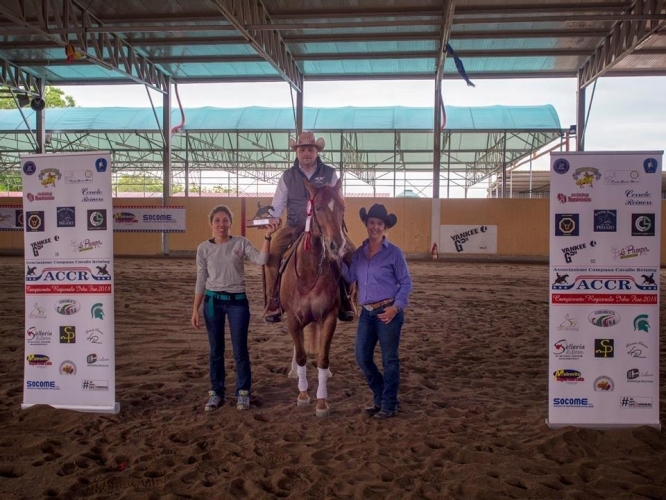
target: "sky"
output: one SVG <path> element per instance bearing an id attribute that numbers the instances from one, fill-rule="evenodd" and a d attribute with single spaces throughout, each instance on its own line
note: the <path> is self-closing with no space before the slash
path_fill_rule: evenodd
<path id="1" fill-rule="evenodd" d="M 593 85 L 586 89 L 586 104 L 591 106 L 585 137 L 585 151 L 616 151 L 665 150 L 666 144 L 666 77 L 651 77 L 633 78 L 608 77 L 599 79 L 593 93 Z M 556 108 L 563 129 L 576 122 L 576 79 L 532 79 L 476 80 L 472 79 L 477 87 L 468 87 L 463 80 L 443 80 L 443 98 L 446 105 L 469 106 L 513 105 L 517 106 L 551 104 Z M 398 106 L 431 107 L 434 100 L 434 82 L 423 80 L 411 81 L 376 81 L 304 82 L 304 107 L 379 106 Z M 201 107 L 205 106 L 232 107 L 260 106 L 287 107 L 292 106 L 292 97 L 289 86 L 285 83 L 181 84 L 178 89 L 183 107 Z M 75 99 L 78 107 L 105 107 L 109 106 L 150 107 L 150 101 L 145 87 L 138 85 L 124 86 L 67 86 L 61 88 Z M 162 106 L 161 94 L 150 91 L 155 106 Z M 548 160 L 534 162 L 533 169 L 548 169 Z M 485 185 L 477 195 L 485 197 Z M 175 95 L 171 103 L 177 108 Z"/>

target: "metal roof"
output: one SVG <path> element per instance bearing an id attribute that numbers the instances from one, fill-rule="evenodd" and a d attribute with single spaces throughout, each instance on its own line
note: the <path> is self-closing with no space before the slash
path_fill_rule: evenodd
<path id="1" fill-rule="evenodd" d="M 666 2 L 649 0 L 529 0 L 252 0 L 122 0 L 108 1 L 58 0 L 39 2 L 28 0 L 0 0 L 0 56 L 4 66 L 0 83 L 31 88 L 33 76 L 53 85 L 138 82 L 166 91 L 169 80 L 178 83 L 246 81 L 286 81 L 299 90 L 306 80 L 365 78 L 435 78 L 448 41 L 472 79 L 519 77 L 579 77 L 583 87 L 602 75 L 666 75 Z M 451 52 L 444 62 L 443 78 L 460 78 Z"/>
<path id="2" fill-rule="evenodd" d="M 397 107 L 346 108 L 304 108 L 304 124 L 327 141 L 321 158 L 353 175 L 345 177 L 346 188 L 369 186 L 374 190 L 387 187 L 395 194 L 410 189 L 422 195 L 428 195 L 433 187 L 433 109 Z M 292 164 L 295 156 L 287 144 L 295 129 L 293 109 L 288 108 L 205 108 L 185 109 L 186 125 L 171 137 L 171 161 L 173 181 L 186 186 L 185 180 L 201 185 L 201 172 L 218 175 L 217 185 L 224 176 L 239 194 L 256 192 L 260 183 L 275 184 L 282 172 Z M 506 165 L 515 164 L 540 148 L 566 136 L 553 106 L 497 106 L 470 108 L 447 106 L 447 125 L 442 134 L 440 183 L 446 186 L 469 188 L 488 178 Z M 50 108 L 46 110 L 47 152 L 111 150 L 115 175 L 130 172 L 160 178 L 163 155 L 161 132 L 157 125 L 162 115 L 149 108 Z M 18 110 L 0 110 L 0 174 L 13 173 L 20 180 L 20 154 L 35 152 L 31 133 Z M 36 112 L 23 110 L 32 130 Z"/>

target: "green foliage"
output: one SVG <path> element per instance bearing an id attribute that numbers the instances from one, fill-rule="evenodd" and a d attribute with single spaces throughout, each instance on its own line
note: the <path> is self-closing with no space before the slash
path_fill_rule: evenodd
<path id="1" fill-rule="evenodd" d="M 45 99 L 47 108 L 54 108 L 75 107 L 76 105 L 74 98 L 72 96 L 68 95 L 62 90 L 56 87 L 47 86 L 45 89 Z M 0 94 L 0 109 L 16 109 L 16 104 L 10 93 Z M 29 101 L 25 107 L 29 107 Z"/>
<path id="2" fill-rule="evenodd" d="M 7 171 L 3 172 L 0 172 L 0 192 L 20 192 L 22 189 L 22 181 L 20 173 L 12 171 Z"/>
<path id="3" fill-rule="evenodd" d="M 162 180 L 158 178 L 147 175 L 135 174 L 125 174 L 120 176 L 117 182 L 115 192 L 141 192 L 162 193 L 163 189 Z M 171 189 L 172 193 L 184 192 L 184 187 L 179 184 L 172 184 Z"/>

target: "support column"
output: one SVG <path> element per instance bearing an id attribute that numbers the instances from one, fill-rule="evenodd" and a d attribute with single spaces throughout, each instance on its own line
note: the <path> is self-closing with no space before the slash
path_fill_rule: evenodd
<path id="1" fill-rule="evenodd" d="M 35 111 L 36 117 L 36 154 L 45 154 L 45 143 L 46 135 L 45 131 L 46 127 L 45 120 L 45 108 L 41 109 L 42 110 Z M 36 79 L 37 86 L 40 91 L 40 95 L 42 99 L 45 94 L 44 80 L 40 79 Z"/>
<path id="2" fill-rule="evenodd" d="M 297 137 L 303 130 L 303 90 L 296 92 L 296 129 Z"/>
<path id="3" fill-rule="evenodd" d="M 584 143 L 585 135 L 585 88 L 581 86 L 582 80 L 582 71 L 579 70 L 577 82 L 576 121 L 576 151 L 585 151 Z"/>
<path id="4" fill-rule="evenodd" d="M 162 125 L 163 145 L 163 206 L 168 206 L 170 201 L 171 185 L 171 119 L 170 115 L 171 109 L 171 79 L 168 77 L 168 91 L 163 94 L 163 121 Z M 169 255 L 169 233 L 162 232 L 162 249 L 163 255 Z"/>

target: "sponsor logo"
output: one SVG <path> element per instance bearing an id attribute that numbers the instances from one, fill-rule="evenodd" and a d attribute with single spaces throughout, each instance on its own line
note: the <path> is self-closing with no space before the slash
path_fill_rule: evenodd
<path id="1" fill-rule="evenodd" d="M 109 380 L 92 380 L 84 379 L 81 386 L 82 390 L 87 391 L 109 391 Z"/>
<path id="2" fill-rule="evenodd" d="M 49 381 L 27 380 L 26 383 L 26 389 L 38 389 L 55 390 L 59 390 L 60 388 L 54 381 L 50 380 Z"/>
<path id="3" fill-rule="evenodd" d="M 655 214 L 632 214 L 632 223 L 631 236 L 655 236 Z"/>
<path id="4" fill-rule="evenodd" d="M 633 323 L 634 331 L 640 331 L 649 332 L 650 326 L 648 320 L 648 314 L 640 314 L 634 318 Z"/>
<path id="5" fill-rule="evenodd" d="M 30 354 L 25 358 L 30 366 L 39 366 L 37 367 L 53 366 L 49 356 L 41 354 Z"/>
<path id="6" fill-rule="evenodd" d="M 93 180 L 93 174 L 92 170 L 87 169 L 85 170 L 65 171 L 65 184 L 72 184 L 91 183 Z"/>
<path id="7" fill-rule="evenodd" d="M 593 408 L 593 406 L 588 400 L 588 398 L 553 398 L 553 406 L 561 408 Z"/>
<path id="8" fill-rule="evenodd" d="M 566 195 L 563 193 L 557 193 L 557 199 L 561 204 L 570 203 L 583 202 L 587 203 L 592 201 L 590 193 L 573 193 Z"/>
<path id="9" fill-rule="evenodd" d="M 104 158 L 98 158 L 95 163 L 95 167 L 96 171 L 102 173 L 106 171 L 108 164 L 107 160 Z"/>
<path id="10" fill-rule="evenodd" d="M 70 241 L 72 247 L 74 251 L 79 253 L 96 249 L 100 248 L 103 244 L 101 240 L 96 240 L 86 239 L 79 242 L 75 240 Z"/>
<path id="11" fill-rule="evenodd" d="M 643 167 L 645 172 L 649 174 L 655 173 L 657 171 L 658 167 L 658 162 L 656 159 L 652 158 L 647 158 L 643 163 Z"/>
<path id="12" fill-rule="evenodd" d="M 44 188 L 56 186 L 56 180 L 60 180 L 62 177 L 62 175 L 58 169 L 48 168 L 41 171 L 38 175 L 41 184 Z"/>
<path id="13" fill-rule="evenodd" d="M 96 266 L 97 272 L 95 273 L 88 267 L 83 266 L 69 267 L 65 266 L 59 267 L 44 267 L 39 274 L 36 274 L 36 267 L 30 268 L 26 276 L 26 281 L 35 282 L 39 281 L 44 282 L 77 282 L 93 280 L 98 281 L 110 281 L 111 277 L 107 269 L 107 263 L 102 266 Z"/>
<path id="14" fill-rule="evenodd" d="M 61 363 L 59 369 L 59 373 L 62 375 L 75 375 L 77 370 L 75 365 L 72 361 L 66 360 Z"/>
<path id="15" fill-rule="evenodd" d="M 643 191 L 639 192 L 632 189 L 627 189 L 629 190 L 625 190 L 625 206 L 652 206 L 653 203 L 651 199 L 653 197 L 649 191 Z"/>
<path id="16" fill-rule="evenodd" d="M 139 222 L 134 213 L 128 212 L 119 212 L 114 214 L 113 218 L 114 218 L 115 223 L 122 224 L 134 224 Z"/>
<path id="17" fill-rule="evenodd" d="M 44 223 L 44 211 L 25 211 L 25 217 L 26 223 L 25 228 L 27 232 L 44 232 L 45 228 Z"/>
<path id="18" fill-rule="evenodd" d="M 617 210 L 594 210 L 594 232 L 617 232 Z"/>
<path id="19" fill-rule="evenodd" d="M 57 207 L 57 227 L 75 227 L 75 207 L 71 206 L 72 207 Z"/>
<path id="20" fill-rule="evenodd" d="M 579 236 L 579 214 L 555 214 L 555 236 Z"/>
<path id="21" fill-rule="evenodd" d="M 569 275 L 556 273 L 557 278 L 552 285 L 552 290 L 575 290 L 598 291 L 613 291 L 611 292 L 638 290 L 645 291 L 654 291 L 658 288 L 656 283 L 654 282 L 653 275 L 640 275 L 644 280 L 640 283 L 632 276 L 579 275 L 575 277 L 572 284 L 568 282 Z"/>
<path id="22" fill-rule="evenodd" d="M 553 372 L 554 379 L 559 382 L 565 382 L 573 384 L 578 382 L 582 382 L 585 380 L 580 371 L 576 370 L 568 369 L 560 369 Z"/>
<path id="23" fill-rule="evenodd" d="M 61 299 L 54 304 L 54 308 L 58 314 L 69 316 L 75 314 L 80 310 L 81 306 L 77 301 L 70 299 Z"/>
<path id="24" fill-rule="evenodd" d="M 26 338 L 29 345 L 34 346 L 41 346 L 50 344 L 53 333 L 49 330 L 40 330 L 33 326 L 26 330 Z"/>
<path id="25" fill-rule="evenodd" d="M 626 396 L 621 398 L 621 408 L 642 409 L 653 409 L 653 397 L 648 397 Z"/>
<path id="26" fill-rule="evenodd" d="M 488 228 L 484 225 L 456 234 L 452 235 L 451 238 L 453 241 L 457 252 L 462 252 L 464 249 L 463 244 L 469 241 L 471 237 L 479 234 L 487 232 Z M 176 222 L 173 220 L 171 215 L 144 215 L 143 218 L 145 223 L 147 217 L 168 217 L 170 222 Z"/>
<path id="27" fill-rule="evenodd" d="M 614 339 L 604 338 L 606 339 L 594 339 L 595 346 L 594 350 L 594 354 L 595 358 L 603 358 L 605 359 L 614 357 Z"/>
<path id="28" fill-rule="evenodd" d="M 593 388 L 595 392 L 612 392 L 615 387 L 613 380 L 609 377 L 604 375 L 599 377 L 595 379 L 594 383 Z"/>
<path id="29" fill-rule="evenodd" d="M 25 226 L 25 219 L 23 210 L 15 210 L 15 227 L 20 228 L 24 228 Z"/>
<path id="30" fill-rule="evenodd" d="M 52 243 L 52 239 L 51 238 L 47 238 L 32 243 L 30 244 L 33 252 L 33 254 L 35 257 L 39 256 L 39 251 L 43 249 L 45 245 Z M 59 241 L 59 235 L 58 237 L 57 235 L 53 237 L 53 241 Z"/>
<path id="31" fill-rule="evenodd" d="M 631 342 L 626 344 L 627 353 L 630 357 L 635 358 L 642 359 L 646 359 L 646 355 L 648 347 L 645 343 L 641 341 Z"/>
<path id="32" fill-rule="evenodd" d="M 96 202 L 104 202 L 104 197 L 103 193 L 101 189 L 97 189 L 81 188 L 81 202 L 89 203 Z"/>
<path id="33" fill-rule="evenodd" d="M 40 192 L 36 194 L 35 194 L 28 192 L 27 194 L 26 192 L 26 197 L 29 202 L 40 201 L 53 201 L 55 198 L 52 192 Z"/>
<path id="34" fill-rule="evenodd" d="M 60 326 L 59 329 L 60 331 L 59 336 L 59 340 L 61 344 L 71 344 L 76 343 L 76 327 L 69 325 L 67 326 Z"/>
<path id="35" fill-rule="evenodd" d="M 103 320 L 104 318 L 103 304 L 101 303 L 95 303 L 91 308 L 91 318 L 94 319 L 98 319 Z"/>
<path id="36" fill-rule="evenodd" d="M 575 246 L 566 247 L 561 249 L 565 257 L 566 263 L 571 263 L 573 259 L 571 258 L 576 255 L 577 255 L 579 251 L 587 249 L 587 244 L 585 243 L 574 245 Z M 591 241 L 589 244 L 591 248 L 596 246 L 596 241 Z"/>
<path id="37" fill-rule="evenodd" d="M 556 328 L 557 331 L 577 331 L 579 330 L 577 322 L 577 319 L 569 317 L 569 314 L 565 314 L 565 318 Z"/>
<path id="38" fill-rule="evenodd" d="M 638 368 L 632 368 L 626 372 L 627 383 L 654 383 L 655 374 L 648 371 L 641 372 Z"/>
<path id="39" fill-rule="evenodd" d="M 569 163 L 566 159 L 562 158 L 559 158 L 553 161 L 553 171 L 559 174 L 564 174 L 568 172 L 570 168 L 570 164 Z"/>
<path id="40" fill-rule="evenodd" d="M 584 354 L 585 350 L 585 344 L 577 344 L 569 342 L 565 339 L 561 339 L 554 343 L 554 349 L 553 353 L 558 360 L 576 360 L 582 358 Z"/>
<path id="41" fill-rule="evenodd" d="M 613 185 L 634 184 L 640 182 L 640 173 L 636 170 L 612 170 L 606 172 L 604 179 L 604 183 L 607 185 Z"/>
<path id="42" fill-rule="evenodd" d="M 621 317 L 616 311 L 604 309 L 595 311 L 589 314 L 588 318 L 589 322 L 595 326 L 605 328 L 614 326 L 620 323 Z"/>
<path id="43" fill-rule="evenodd" d="M 90 329 L 86 330 L 86 338 L 90 343 L 97 344 L 101 344 L 103 343 L 101 339 L 104 334 L 100 329 L 94 328 L 95 329 Z"/>
<path id="44" fill-rule="evenodd" d="M 100 209 L 98 210 L 87 210 L 87 219 L 88 223 L 87 226 L 88 230 L 107 230 L 107 222 L 106 209 Z"/>
<path id="45" fill-rule="evenodd" d="M 32 318 L 46 319 L 45 308 L 40 305 L 37 302 L 29 314 L 29 317 Z"/>
<path id="46" fill-rule="evenodd" d="M 36 172 L 36 165 L 33 161 L 28 161 L 24 163 L 22 168 L 25 175 L 31 176 L 32 175 Z"/>
<path id="47" fill-rule="evenodd" d="M 648 247 L 637 247 L 633 245 L 628 245 L 624 247 L 618 248 L 617 246 L 613 245 L 610 250 L 613 255 L 613 259 L 624 259 L 645 256 L 643 255 L 647 255 L 650 250 Z"/>
<path id="48" fill-rule="evenodd" d="M 92 353 L 87 356 L 86 360 L 88 366 L 93 367 L 109 367 L 110 359 L 103 356 L 99 356 L 95 353 Z"/>
<path id="49" fill-rule="evenodd" d="M 575 181 L 576 185 L 580 188 L 588 187 L 593 188 L 593 184 L 595 180 L 599 180 L 601 176 L 600 172 L 595 168 L 587 167 L 589 168 L 579 168 L 575 170 L 572 176 Z"/>
<path id="50" fill-rule="evenodd" d="M 142 217 L 143 222 L 175 223 L 176 221 L 173 215 L 169 214 L 144 214 Z M 478 231 L 479 227 L 475 229 L 460 234 L 464 235 L 473 231 Z M 480 232 L 485 232 L 488 228 L 485 226 L 480 226 L 483 228 Z M 451 237 L 454 239 L 456 235 Z"/>

